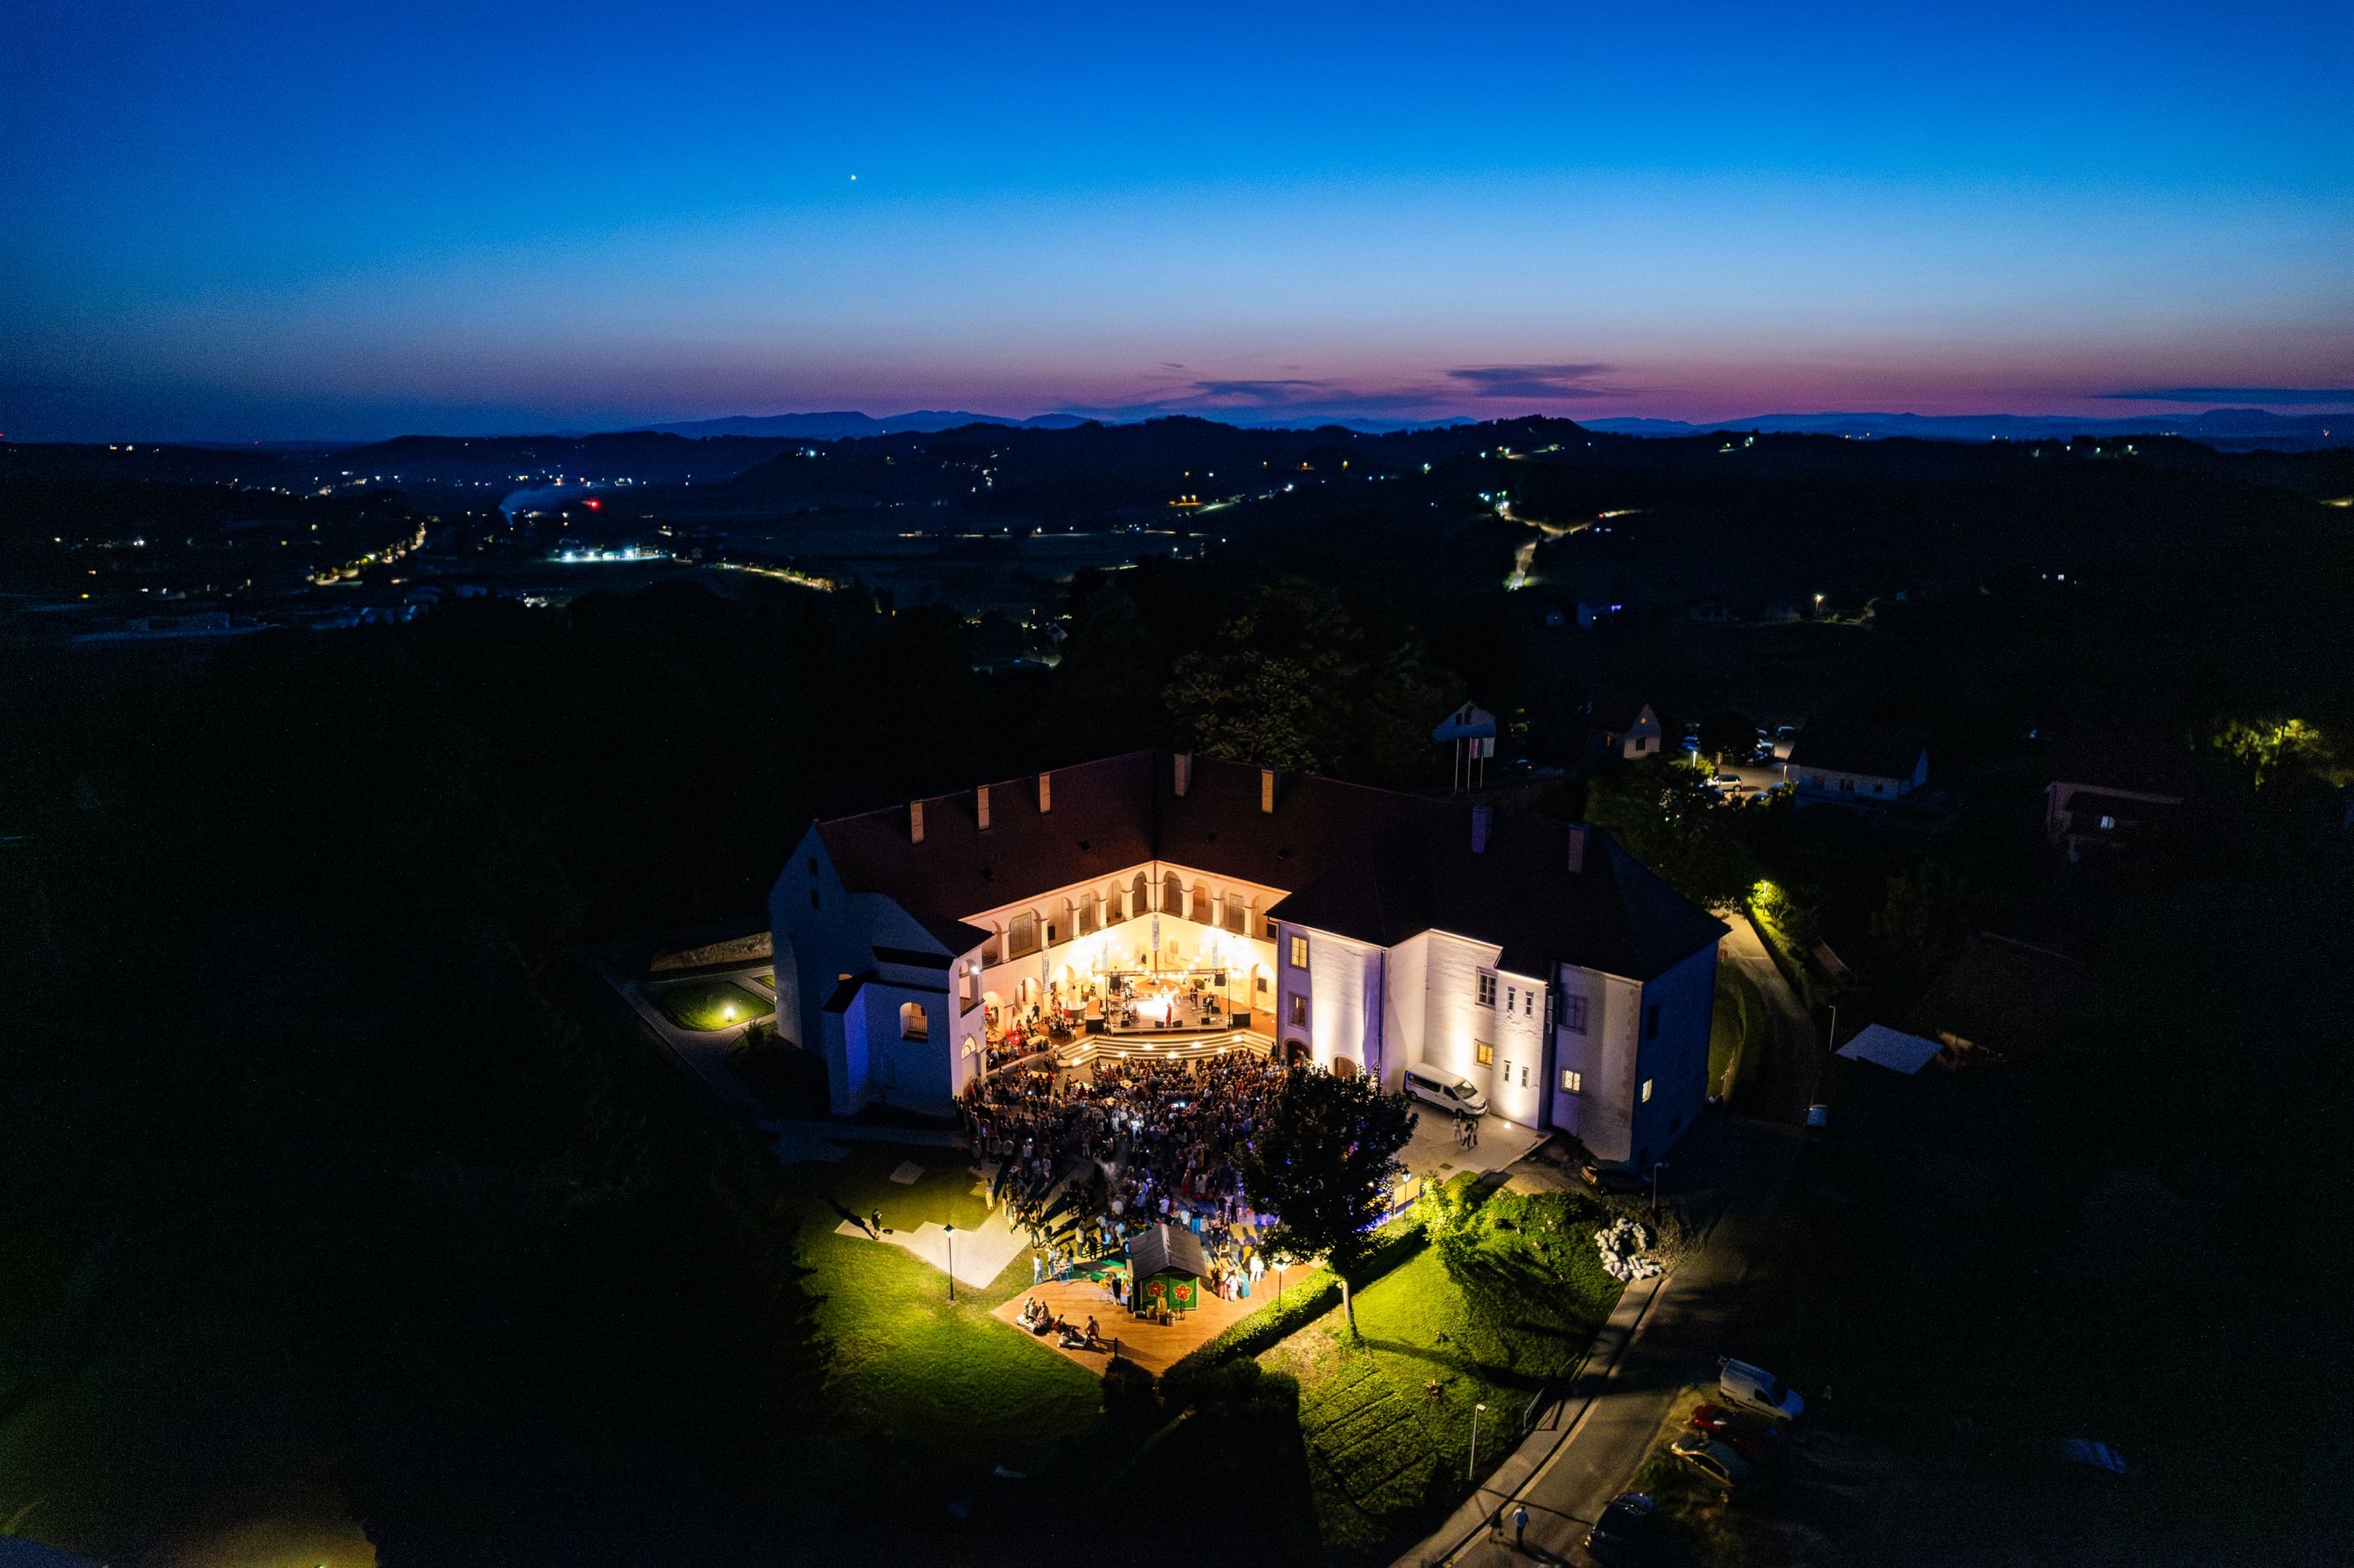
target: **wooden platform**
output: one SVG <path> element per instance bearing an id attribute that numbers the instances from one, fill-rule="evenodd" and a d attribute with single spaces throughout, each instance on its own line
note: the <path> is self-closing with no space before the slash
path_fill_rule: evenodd
<path id="1" fill-rule="evenodd" d="M 1043 1349 L 1060 1353 L 1099 1373 L 1110 1359 L 1109 1341 L 1118 1337 L 1120 1355 L 1157 1376 L 1178 1360 L 1274 1298 L 1271 1274 L 1264 1289 L 1248 1298 L 1228 1302 L 1204 1291 L 1202 1307 L 1169 1327 L 1130 1316 L 1125 1308 L 1113 1304 L 1105 1287 L 1080 1277 L 1066 1285 L 1050 1280 L 1014 1296 L 992 1312 Z M 1035 1298 L 1076 1326 L 1083 1327 L 1089 1315 L 1096 1317 L 1106 1348 L 1101 1351 L 1062 1350 L 1056 1334 L 1031 1335 L 1018 1319 L 1024 1300 Z M 1304 1276 L 1307 1270 L 1292 1270 L 1293 1275 Z"/>

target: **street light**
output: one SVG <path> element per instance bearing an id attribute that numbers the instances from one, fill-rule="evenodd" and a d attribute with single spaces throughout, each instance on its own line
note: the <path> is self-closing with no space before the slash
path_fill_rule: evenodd
<path id="1" fill-rule="evenodd" d="M 1472 1480 L 1476 1473 L 1477 1446 L 1479 1416 L 1486 1411 L 1484 1403 L 1475 1404 L 1474 1417 L 1472 1424 L 1469 1461 L 1467 1467 L 1467 1482 Z"/>
<path id="2" fill-rule="evenodd" d="M 1658 1205 L 1658 1184 L 1659 1173 L 1668 1167 L 1665 1161 L 1654 1163 L 1650 1169 L 1651 1192 L 1651 1214 L 1656 1219 Z"/>
<path id="3" fill-rule="evenodd" d="M 1829 1027 L 1826 1048 L 1828 1050 L 1835 1048 L 1836 1039 L 1837 1004 L 1833 1002 L 1829 1004 Z"/>
<path id="4" fill-rule="evenodd" d="M 944 1226 L 947 1244 L 948 1264 L 948 1293 L 949 1301 L 953 1303 L 955 1299 L 955 1277 L 953 1266 L 953 1238 L 957 1229 L 951 1222 Z"/>

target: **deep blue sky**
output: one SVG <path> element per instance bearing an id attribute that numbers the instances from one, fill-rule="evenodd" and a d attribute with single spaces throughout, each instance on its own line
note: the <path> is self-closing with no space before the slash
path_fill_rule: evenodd
<path id="1" fill-rule="evenodd" d="M 2354 5 L 1213 7 L 857 5 L 395 6 L 18 2 L 0 39 L 0 431 L 13 437 L 270 437 L 566 427 L 800 408 L 1223 409 L 1237 414 L 1649 413 L 1706 418 L 1809 408 L 2126 412 L 2100 395 L 2179 389 L 2238 403 L 2354 385 Z"/>

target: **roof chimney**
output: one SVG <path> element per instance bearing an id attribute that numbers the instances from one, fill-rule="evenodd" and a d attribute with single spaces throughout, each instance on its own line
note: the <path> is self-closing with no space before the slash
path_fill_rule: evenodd
<path id="1" fill-rule="evenodd" d="M 1490 808 L 1483 805 L 1472 807 L 1470 817 L 1471 852 L 1476 854 L 1483 853 L 1487 844 L 1490 824 L 1491 813 Z"/>
<path id="2" fill-rule="evenodd" d="M 1050 772 L 1042 771 L 1038 776 L 1037 783 L 1038 794 L 1038 810 L 1042 815 L 1050 812 L 1052 804 Z"/>
<path id="3" fill-rule="evenodd" d="M 1190 784 L 1193 757 L 1190 752 L 1174 753 L 1173 793 L 1181 798 L 1186 795 Z"/>
<path id="4" fill-rule="evenodd" d="M 1263 813 L 1271 814 L 1275 809 L 1277 772 L 1274 768 L 1262 768 L 1260 771 L 1260 808 Z"/>
<path id="5" fill-rule="evenodd" d="M 982 831 L 987 831 L 991 825 L 990 787 L 984 785 L 978 788 L 976 793 L 978 828 Z"/>
<path id="6" fill-rule="evenodd" d="M 923 801 L 918 800 L 911 802 L 909 809 L 909 823 L 911 842 L 917 844 L 925 841 L 925 810 Z"/>
<path id="7" fill-rule="evenodd" d="M 1567 842 L 1566 868 L 1571 874 L 1582 873 L 1585 844 L 1586 831 L 1584 826 L 1573 824 L 1568 830 Z"/>

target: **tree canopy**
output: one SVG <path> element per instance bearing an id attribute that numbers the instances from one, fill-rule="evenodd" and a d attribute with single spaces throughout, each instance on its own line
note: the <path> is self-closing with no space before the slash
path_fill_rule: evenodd
<path id="1" fill-rule="evenodd" d="M 1384 1093 L 1375 1080 L 1362 1075 L 1344 1078 L 1315 1068 L 1298 1068 L 1287 1075 L 1252 1142 L 1238 1160 L 1246 1193 L 1257 1209 L 1275 1214 L 1278 1224 L 1266 1239 L 1271 1251 L 1325 1257 L 1342 1285 L 1344 1314 L 1354 1330 L 1351 1275 L 1363 1259 L 1371 1232 L 1385 1210 L 1387 1193 L 1404 1169 L 1396 1156 L 1412 1136 L 1416 1115 L 1403 1094 Z"/>

